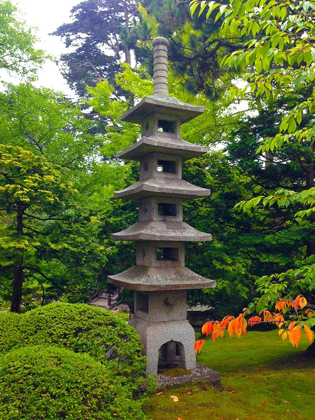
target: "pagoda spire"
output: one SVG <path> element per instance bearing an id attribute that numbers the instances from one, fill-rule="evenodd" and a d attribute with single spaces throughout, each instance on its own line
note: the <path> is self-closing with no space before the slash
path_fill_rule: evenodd
<path id="1" fill-rule="evenodd" d="M 168 46 L 169 44 L 167 39 L 163 37 L 158 37 L 153 40 L 153 45 L 154 49 L 153 56 L 154 64 L 153 62 L 154 73 L 153 71 L 154 88 L 154 92 L 153 96 L 157 95 L 161 97 L 169 97 L 168 84 Z"/>

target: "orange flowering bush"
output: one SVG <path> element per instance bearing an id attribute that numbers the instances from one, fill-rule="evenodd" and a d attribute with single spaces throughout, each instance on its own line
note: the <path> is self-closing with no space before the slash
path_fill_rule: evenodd
<path id="1" fill-rule="evenodd" d="M 297 347 L 301 339 L 303 329 L 310 344 L 314 339 L 314 334 L 311 329 L 315 324 L 315 311 L 309 309 L 305 309 L 307 305 L 307 300 L 302 296 L 297 296 L 294 300 L 288 299 L 281 299 L 276 303 L 275 308 L 276 312 L 271 312 L 267 310 L 260 311 L 259 316 L 253 316 L 247 320 L 246 317 L 249 311 L 246 307 L 237 317 L 231 316 L 226 316 L 220 321 L 209 321 L 204 324 L 202 328 L 202 334 L 209 336 L 211 333 L 213 342 L 218 338 L 224 336 L 226 329 L 231 338 L 234 334 L 239 338 L 247 333 L 247 327 L 253 327 L 258 324 L 265 323 L 275 324 L 279 329 L 279 336 L 284 340 L 288 338 L 293 346 Z M 198 340 L 195 344 L 195 353 L 200 352 L 205 340 Z"/>

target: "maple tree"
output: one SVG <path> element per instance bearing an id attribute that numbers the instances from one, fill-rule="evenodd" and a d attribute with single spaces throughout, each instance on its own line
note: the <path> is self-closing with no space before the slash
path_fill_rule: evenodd
<path id="1" fill-rule="evenodd" d="M 247 327 L 253 327 L 261 323 L 268 323 L 276 325 L 279 329 L 279 335 L 284 341 L 288 338 L 292 345 L 297 347 L 301 339 L 303 328 L 309 342 L 312 343 L 314 339 L 314 334 L 311 329 L 315 324 L 315 311 L 310 308 L 305 297 L 298 295 L 294 300 L 282 298 L 275 305 L 276 312 L 271 312 L 267 310 L 263 310 L 259 312 L 259 316 L 253 316 L 246 321 L 246 316 L 249 312 L 248 308 L 244 308 L 243 312 L 236 317 L 228 315 L 220 321 L 209 321 L 204 324 L 201 330 L 202 334 L 209 336 L 211 333 L 213 342 L 218 338 L 224 337 L 226 330 L 231 338 L 234 335 L 239 338 L 247 333 Z M 200 353 L 204 344 L 204 340 L 197 340 L 194 345 L 195 351 Z"/>
<path id="2" fill-rule="evenodd" d="M 220 65 L 239 69 L 244 82 L 242 87 L 233 86 L 230 90 L 231 97 L 248 100 L 259 109 L 265 104 L 275 103 L 286 95 L 306 92 L 294 100 L 290 106 L 283 109 L 277 130 L 269 136 L 262 135 L 259 142 L 257 154 L 266 158 L 266 165 L 273 166 L 279 154 L 288 147 L 304 149 L 309 157 L 300 161 L 306 170 L 303 182 L 297 187 L 275 189 L 267 193 L 242 202 L 237 206 L 246 212 L 260 207 L 270 211 L 293 208 L 294 212 L 294 222 L 301 227 L 306 226 L 310 236 L 305 242 L 300 259 L 293 268 L 288 270 L 281 265 L 283 272 L 265 275 L 256 281 L 257 290 L 262 296 L 255 301 L 257 310 L 273 305 L 282 294 L 286 293 L 292 297 L 302 292 L 310 300 L 314 289 L 314 260 L 315 252 L 314 229 L 315 216 L 314 197 L 314 153 L 315 149 L 314 136 L 315 92 L 313 88 L 315 51 L 314 46 L 314 19 L 315 1 L 301 1 L 251 0 L 246 2 L 238 0 L 223 2 L 192 0 L 191 5 L 191 13 L 205 16 L 209 23 L 221 21 L 221 27 L 227 34 L 240 36 L 244 42 L 237 51 L 223 57 Z M 300 320 L 293 320 L 299 323 L 289 325 L 285 333 L 297 344 L 301 329 Z M 245 325 L 245 313 L 230 322 L 234 325 L 241 324 L 236 331 Z M 222 335 L 222 331 L 217 330 L 216 334 Z"/>

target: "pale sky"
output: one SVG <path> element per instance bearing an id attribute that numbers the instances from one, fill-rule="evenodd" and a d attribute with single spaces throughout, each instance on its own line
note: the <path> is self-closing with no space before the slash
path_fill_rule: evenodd
<path id="1" fill-rule="evenodd" d="M 37 35 L 40 40 L 36 47 L 44 49 L 48 53 L 57 58 L 66 50 L 59 37 L 49 35 L 49 33 L 54 32 L 61 24 L 70 22 L 70 12 L 71 8 L 82 1 L 80 0 L 13 0 L 22 13 L 23 18 L 29 26 L 37 27 Z M 66 93 L 69 92 L 67 85 L 60 73 L 56 64 L 49 61 L 43 68 L 39 75 L 39 80 L 36 85 L 44 86 L 56 90 L 61 90 Z"/>

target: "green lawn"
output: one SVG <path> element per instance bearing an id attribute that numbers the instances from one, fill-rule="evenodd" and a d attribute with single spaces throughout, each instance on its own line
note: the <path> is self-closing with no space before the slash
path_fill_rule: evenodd
<path id="1" fill-rule="evenodd" d="M 250 332 L 240 339 L 226 337 L 213 343 L 210 339 L 206 340 L 202 353 L 196 358 L 198 363 L 218 371 L 221 376 L 222 390 L 205 383 L 192 383 L 164 390 L 162 395 L 152 395 L 144 410 L 150 419 L 157 420 L 175 420 L 179 418 L 185 420 L 267 420 L 292 419 L 311 420 L 315 419 L 315 360 L 307 358 L 303 355 L 303 351 L 307 348 L 308 344 L 304 336 L 297 350 L 288 341 L 282 342 L 278 335 L 278 330 L 268 332 Z M 176 403 L 169 397 L 174 394 L 180 399 Z"/>

